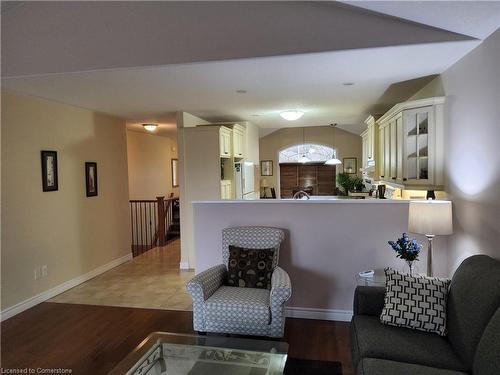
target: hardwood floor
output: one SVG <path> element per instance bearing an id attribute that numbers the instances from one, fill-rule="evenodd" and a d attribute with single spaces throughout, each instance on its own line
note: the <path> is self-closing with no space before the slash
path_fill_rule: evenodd
<path id="1" fill-rule="evenodd" d="M 158 331 L 181 333 L 192 333 L 192 313 L 188 311 L 174 311 L 118 307 L 54 303 L 45 302 L 1 323 L 1 368 L 64 368 L 71 369 L 73 374 L 106 374 L 151 332 Z M 349 323 L 295 319 L 287 318 L 284 340 L 290 344 L 289 355 L 298 358 L 335 361 L 341 361 L 344 375 L 353 375 L 350 353 Z"/>

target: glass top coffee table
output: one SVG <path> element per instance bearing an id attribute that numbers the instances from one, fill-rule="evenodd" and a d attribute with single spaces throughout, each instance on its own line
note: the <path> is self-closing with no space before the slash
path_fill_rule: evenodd
<path id="1" fill-rule="evenodd" d="M 121 362 L 111 371 L 109 375 L 212 375 L 282 375 L 287 358 L 288 344 L 284 342 L 222 337 L 218 336 L 202 336 L 156 332 L 151 334 L 142 342 Z"/>

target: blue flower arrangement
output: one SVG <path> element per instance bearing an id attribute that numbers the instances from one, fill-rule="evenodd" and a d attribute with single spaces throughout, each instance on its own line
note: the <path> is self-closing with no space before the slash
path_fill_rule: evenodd
<path id="1" fill-rule="evenodd" d="M 388 243 L 397 254 L 397 257 L 402 259 L 408 262 L 412 262 L 418 259 L 419 254 L 422 248 L 422 245 L 418 243 L 415 238 L 411 239 L 408 237 L 407 233 L 403 233 L 402 237 L 397 239 L 397 241 L 388 241 Z"/>

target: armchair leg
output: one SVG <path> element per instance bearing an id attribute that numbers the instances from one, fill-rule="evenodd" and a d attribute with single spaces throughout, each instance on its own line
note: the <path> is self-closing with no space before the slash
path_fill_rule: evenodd
<path id="1" fill-rule="evenodd" d="M 206 332 L 202 331 L 197 331 L 197 334 L 201 336 L 205 336 L 208 334 Z"/>

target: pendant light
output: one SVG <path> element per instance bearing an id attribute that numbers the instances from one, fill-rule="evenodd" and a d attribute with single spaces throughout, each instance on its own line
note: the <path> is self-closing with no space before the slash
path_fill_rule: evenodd
<path id="1" fill-rule="evenodd" d="M 305 151 L 304 153 L 305 147 L 305 129 L 303 126 L 302 129 L 303 140 L 302 147 L 302 155 L 299 159 L 298 162 L 303 164 L 309 162 L 310 160 L 306 155 Z"/>
<path id="2" fill-rule="evenodd" d="M 332 128 L 333 134 L 332 143 L 333 153 L 332 158 L 326 161 L 325 164 L 326 165 L 339 165 L 343 163 L 336 157 L 335 138 L 335 128 L 337 124 L 336 123 L 334 124 L 330 124 L 330 125 Z"/>

